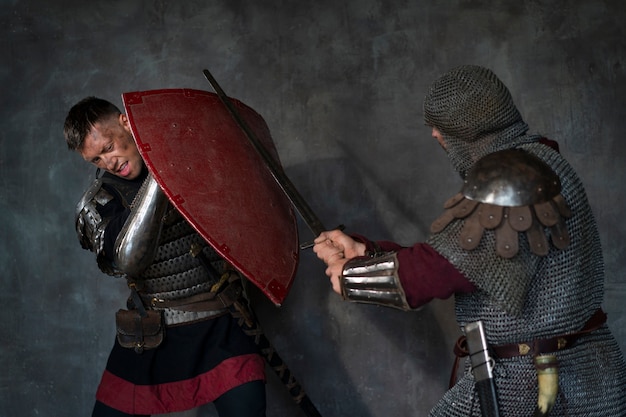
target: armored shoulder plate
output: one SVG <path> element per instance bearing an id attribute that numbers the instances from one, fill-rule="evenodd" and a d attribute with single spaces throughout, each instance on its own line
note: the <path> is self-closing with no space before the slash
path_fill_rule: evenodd
<path id="1" fill-rule="evenodd" d="M 115 198 L 102 187 L 103 182 L 101 178 L 97 178 L 86 191 L 80 200 L 76 207 L 75 225 L 78 238 L 82 247 L 91 251 L 97 255 L 98 265 L 103 272 L 114 275 L 113 269 L 105 260 L 103 252 L 104 246 L 104 232 L 109 221 L 102 218 L 97 208 L 98 205 L 103 206 Z"/>
<path id="2" fill-rule="evenodd" d="M 467 176 L 462 190 L 444 204 L 445 211 L 431 226 L 431 233 L 439 233 L 455 219 L 463 219 L 464 222 L 460 237 L 460 246 L 467 251 L 477 247 L 485 230 L 495 230 L 496 253 L 505 258 L 511 258 L 517 254 L 519 247 L 518 233 L 525 233 L 533 253 L 543 257 L 549 253 L 549 239 L 557 249 L 563 249 L 569 245 L 570 240 L 564 219 L 571 217 L 571 212 L 561 193 L 561 185 L 558 177 L 547 164 L 537 157 L 525 151 L 517 149 L 509 149 L 490 154 L 477 162 Z"/>
<path id="3" fill-rule="evenodd" d="M 97 205 L 106 205 L 114 197 L 103 188 L 101 179 L 96 179 L 86 191 L 83 195 L 76 207 L 76 229 L 78 237 L 82 247 L 90 250 L 96 253 L 100 253 L 103 248 L 103 234 L 106 224 L 102 224 L 103 220 L 97 209 Z"/>
<path id="4" fill-rule="evenodd" d="M 133 201 L 131 213 L 119 234 L 116 240 L 114 258 L 116 266 L 127 275 L 136 276 L 146 269 L 154 260 L 159 243 L 159 238 L 163 224 L 163 218 L 168 207 L 168 200 L 153 177 L 149 175 L 144 182 Z"/>
<path id="5" fill-rule="evenodd" d="M 559 194 L 561 190 L 560 180 L 550 167 L 535 155 L 520 149 L 509 149 L 492 153 L 479 160 L 469 172 L 465 180 L 461 193 L 470 200 L 507 207 L 518 207 L 547 202 Z"/>

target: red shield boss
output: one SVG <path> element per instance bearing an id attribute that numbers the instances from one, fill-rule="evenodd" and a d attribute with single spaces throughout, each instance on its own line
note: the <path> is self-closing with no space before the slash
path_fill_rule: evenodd
<path id="1" fill-rule="evenodd" d="M 253 283 L 277 306 L 283 302 L 291 286 L 298 264 L 298 239 L 296 218 L 292 206 L 271 173 L 217 95 L 206 91 L 186 89 L 165 89 L 123 93 L 122 98 L 136 144 L 149 170 L 171 202 L 206 241 L 224 258 Z M 240 101 L 231 99 L 243 119 L 277 162 L 278 156 L 267 125 L 261 116 Z"/>

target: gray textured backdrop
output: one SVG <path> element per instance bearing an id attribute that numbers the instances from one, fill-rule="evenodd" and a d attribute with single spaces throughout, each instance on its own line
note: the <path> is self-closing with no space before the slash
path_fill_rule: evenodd
<path id="1" fill-rule="evenodd" d="M 346 224 L 349 231 L 408 244 L 424 239 L 442 204 L 461 184 L 422 121 L 421 102 L 428 84 L 456 64 L 475 63 L 491 67 L 508 84 L 531 130 L 556 139 L 583 179 L 598 220 L 607 266 L 605 308 L 622 348 L 626 348 L 626 300 L 624 199 L 626 102 L 624 6 L 622 1 L 347 0 L 339 1 L 222 0 L 206 1 L 125 0 L 93 1 L 0 0 L 1 85 L 0 208 L 0 306 L 0 417 L 55 417 L 89 415 L 97 384 L 113 339 L 113 312 L 124 305 L 125 285 L 98 272 L 92 255 L 80 248 L 73 231 L 74 207 L 94 171 L 64 147 L 61 124 L 70 105 L 87 95 L 98 95 L 120 104 L 121 92 L 180 87 L 212 90 L 200 71 L 208 67 L 228 94 L 255 108 L 267 120 L 288 176 L 327 225 Z M 404 313 L 377 307 L 344 303 L 330 289 L 322 267 L 310 251 L 302 253 L 295 285 L 280 310 L 254 293 L 255 306 L 267 333 L 324 416 L 360 416 L 367 417 L 424 415 L 446 389 L 456 333 L 451 300 L 435 302 L 417 312 Z M 269 416 L 296 416 L 300 413 L 272 373 L 268 374 Z M 311 239 L 310 231 L 301 224 L 301 241 Z M 210 405 L 196 414 L 214 416 Z"/>

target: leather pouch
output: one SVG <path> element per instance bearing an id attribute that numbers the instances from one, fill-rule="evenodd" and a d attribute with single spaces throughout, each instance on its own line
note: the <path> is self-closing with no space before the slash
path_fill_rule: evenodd
<path id="1" fill-rule="evenodd" d="M 143 317 L 138 310 L 128 310 L 120 309 L 116 314 L 117 340 L 122 347 L 134 349 L 136 353 L 140 354 L 146 349 L 153 349 L 159 346 L 163 342 L 165 335 L 165 330 L 164 319 L 162 310 L 146 310 Z"/>

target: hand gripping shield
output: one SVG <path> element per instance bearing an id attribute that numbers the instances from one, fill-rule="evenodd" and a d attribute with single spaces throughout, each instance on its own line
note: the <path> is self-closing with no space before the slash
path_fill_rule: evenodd
<path id="1" fill-rule="evenodd" d="M 206 91 L 186 89 L 164 89 L 123 93 L 122 98 L 124 106 L 137 147 L 149 170 L 170 201 L 193 227 L 216 251 L 254 284 L 277 306 L 283 302 L 292 284 L 298 261 L 298 238 L 296 218 L 292 206 L 253 147 L 215 94 Z M 237 100 L 232 100 L 238 110 L 272 156 L 278 161 L 278 156 L 266 123 L 254 110 Z"/>

